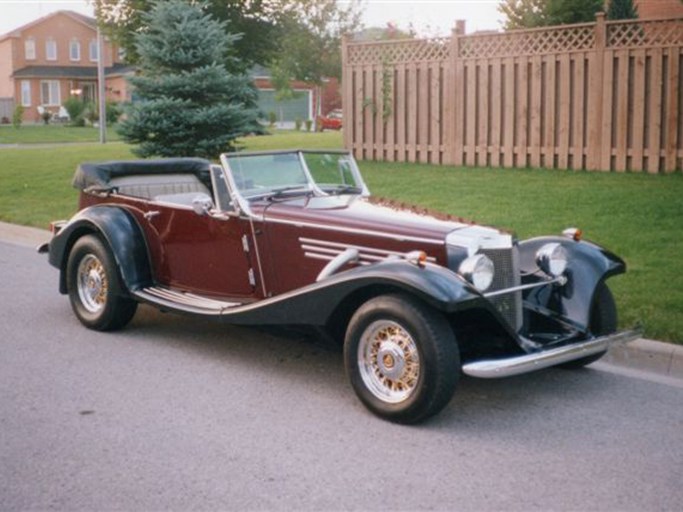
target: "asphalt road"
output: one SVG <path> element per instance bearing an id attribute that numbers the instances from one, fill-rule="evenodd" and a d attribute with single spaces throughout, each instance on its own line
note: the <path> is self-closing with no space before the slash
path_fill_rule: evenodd
<path id="1" fill-rule="evenodd" d="M 142 308 L 128 329 L 111 335 L 87 331 L 72 315 L 67 299 L 57 293 L 57 272 L 29 248 L 0 242 L 0 510 L 73 510 L 243 509 L 372 510 L 427 509 L 472 510 L 683 510 L 683 388 L 679 382 L 650 380 L 594 368 L 576 372 L 550 370 L 497 382 L 463 378 L 453 401 L 440 416 L 418 427 L 395 426 L 370 415 L 356 399 L 345 379 L 341 355 L 312 337 L 223 326 Z"/>

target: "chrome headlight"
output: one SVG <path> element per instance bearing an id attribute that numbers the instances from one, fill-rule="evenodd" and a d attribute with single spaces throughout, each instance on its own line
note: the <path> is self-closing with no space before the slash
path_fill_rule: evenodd
<path id="1" fill-rule="evenodd" d="M 494 264 L 486 255 L 478 254 L 467 258 L 461 263 L 458 269 L 458 273 L 480 291 L 484 291 L 490 287 L 492 283 L 494 275 Z"/>
<path id="2" fill-rule="evenodd" d="M 554 277 L 558 277 L 564 273 L 568 264 L 566 250 L 558 243 L 549 243 L 542 246 L 536 253 L 536 263 L 545 273 L 553 276 Z"/>

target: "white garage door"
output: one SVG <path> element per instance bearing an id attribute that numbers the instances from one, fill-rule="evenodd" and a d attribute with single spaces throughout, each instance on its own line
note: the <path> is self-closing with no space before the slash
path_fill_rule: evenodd
<path id="1" fill-rule="evenodd" d="M 258 106 L 261 112 L 263 119 L 268 120 L 271 112 L 275 113 L 277 122 L 293 122 L 297 119 L 305 120 L 312 119 L 311 110 L 311 91 L 307 90 L 295 91 L 295 98 L 279 101 L 275 100 L 276 91 L 272 90 L 259 90 Z"/>

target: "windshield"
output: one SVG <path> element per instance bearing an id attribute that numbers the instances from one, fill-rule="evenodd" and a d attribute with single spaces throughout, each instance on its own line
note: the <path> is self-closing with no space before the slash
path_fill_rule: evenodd
<path id="1" fill-rule="evenodd" d="M 330 195 L 337 194 L 361 194 L 365 190 L 352 155 L 339 152 L 300 152 L 296 151 L 267 154 L 236 154 L 224 155 L 235 186 L 240 195 L 246 199 L 303 194 Z"/>

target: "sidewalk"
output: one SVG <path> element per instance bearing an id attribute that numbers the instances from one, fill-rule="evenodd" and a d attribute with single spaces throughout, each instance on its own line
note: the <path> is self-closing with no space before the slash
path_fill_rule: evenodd
<path id="1" fill-rule="evenodd" d="M 659 375 L 670 378 L 683 379 L 683 346 L 640 338 L 628 344 L 612 348 L 600 361 L 611 365 Z M 50 233 L 46 230 L 0 222 L 0 240 L 22 246 L 37 247 L 50 239 Z"/>

